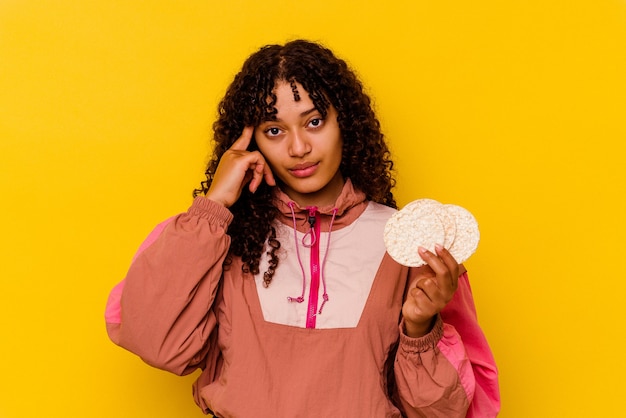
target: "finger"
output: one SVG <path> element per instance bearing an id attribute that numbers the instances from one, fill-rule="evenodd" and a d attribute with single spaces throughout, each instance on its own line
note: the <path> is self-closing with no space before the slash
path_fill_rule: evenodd
<path id="1" fill-rule="evenodd" d="M 458 271 L 459 266 L 457 262 L 450 252 L 441 245 L 435 245 L 435 250 L 437 255 L 444 263 L 447 267 L 451 270 L 457 269 Z"/>
<path id="2" fill-rule="evenodd" d="M 441 246 L 436 246 L 435 248 L 436 252 L 439 257 L 447 267 L 451 273 L 453 289 L 456 289 L 458 282 L 459 273 L 460 267 L 456 260 L 448 250 Z"/>
<path id="3" fill-rule="evenodd" d="M 260 160 L 255 163 L 251 168 L 252 178 L 249 185 L 249 190 L 253 193 L 256 191 L 262 182 L 264 177 L 265 169 L 267 165 L 263 159 L 263 157 L 260 157 Z"/>
<path id="4" fill-rule="evenodd" d="M 431 302 L 436 298 L 436 294 L 439 290 L 435 280 L 430 278 L 424 278 L 426 279 L 421 279 L 416 282 L 415 288 L 418 292 L 414 292 L 414 295 L 418 296 L 420 291 L 427 298 Z"/>
<path id="5" fill-rule="evenodd" d="M 251 141 L 253 131 L 254 127 L 250 126 L 246 126 L 243 130 L 241 136 L 231 145 L 230 149 L 235 150 L 246 151 Z"/>
<path id="6" fill-rule="evenodd" d="M 275 186 L 276 185 L 276 181 L 274 177 L 273 173 L 268 163 L 263 166 L 263 175 L 265 180 L 267 184 L 271 186 Z"/>
<path id="7" fill-rule="evenodd" d="M 260 152 L 256 151 L 251 154 L 254 155 L 256 159 L 251 166 L 252 176 L 249 186 L 249 189 L 253 194 L 258 188 L 264 179 L 269 186 L 275 186 L 276 182 L 271 169 Z"/>
<path id="8" fill-rule="evenodd" d="M 436 274 L 443 274 L 447 270 L 447 266 L 444 263 L 438 256 L 427 249 L 420 246 L 418 250 L 419 255 L 428 265 Z"/>
<path id="9" fill-rule="evenodd" d="M 422 247 L 418 248 L 419 255 L 437 274 L 443 274 L 449 271 L 452 272 L 456 270 L 458 273 L 458 264 L 452 255 L 442 246 L 436 243 L 435 248 L 436 255 L 430 251 Z"/>
<path id="10" fill-rule="evenodd" d="M 435 273 L 438 279 L 442 289 L 453 292 L 456 288 L 458 280 L 458 265 L 452 256 L 441 245 L 435 245 L 437 254 L 434 254 L 423 247 L 419 247 L 418 251 L 421 258 L 428 263 L 428 264 Z M 445 262 L 444 260 L 441 256 L 445 257 Z"/>
<path id="11" fill-rule="evenodd" d="M 417 320 L 421 317 L 428 317 L 437 312 L 435 305 L 425 290 L 417 287 L 412 289 L 409 293 L 410 300 L 408 301 L 407 310 L 406 312 L 410 314 L 413 320 Z"/>

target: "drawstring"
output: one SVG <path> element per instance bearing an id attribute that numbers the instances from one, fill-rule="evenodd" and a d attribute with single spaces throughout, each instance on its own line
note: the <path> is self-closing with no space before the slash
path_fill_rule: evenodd
<path id="1" fill-rule="evenodd" d="M 306 277 L 299 250 L 297 234 L 297 225 L 294 207 L 295 203 L 290 201 L 288 205 L 291 211 L 293 224 L 295 246 L 296 254 L 301 271 L 302 277 L 302 292 L 300 296 L 296 297 L 287 297 L 289 302 L 303 303 L 306 286 Z M 334 208 L 332 212 L 332 216 L 330 222 L 327 241 L 326 249 L 321 266 L 320 271 L 323 287 L 323 301 L 317 314 L 321 314 L 324 306 L 329 300 L 324 272 L 327 258 L 329 252 L 331 233 L 338 209 Z M 306 233 L 302 239 L 302 245 L 305 247 L 310 248 L 316 243 L 317 237 L 313 226 L 315 222 L 315 207 L 309 207 L 308 222 L 310 226 L 310 230 Z M 305 242 L 307 235 L 311 237 L 309 243 Z"/>
<path id="2" fill-rule="evenodd" d="M 317 207 L 313 206 L 306 207 L 309 211 L 307 220 L 310 226 L 309 230 L 304 236 L 302 240 L 303 246 L 310 248 L 314 246 L 317 242 L 317 238 L 315 234 L 314 223 L 315 225 L 315 214 Z M 311 237 L 310 243 L 306 244 L 305 240 L 308 235 L 312 236 Z"/>
<path id="3" fill-rule="evenodd" d="M 301 296 L 297 297 L 287 297 L 289 302 L 295 302 L 302 303 L 304 300 L 305 288 L 306 288 L 304 267 L 303 266 L 300 255 L 299 250 L 297 235 L 297 226 L 295 213 L 294 208 L 294 202 L 289 202 L 288 205 L 290 207 L 292 215 L 294 234 L 295 246 L 297 258 L 301 269 L 302 277 L 302 291 Z"/>

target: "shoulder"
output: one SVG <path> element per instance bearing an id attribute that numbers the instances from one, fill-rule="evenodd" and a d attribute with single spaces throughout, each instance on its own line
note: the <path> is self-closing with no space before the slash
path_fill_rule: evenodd
<path id="1" fill-rule="evenodd" d="M 366 209 L 363 215 L 384 220 L 386 222 L 397 210 L 397 209 L 378 203 L 371 201 L 369 201 Z"/>
<path id="2" fill-rule="evenodd" d="M 358 217 L 357 222 L 361 225 L 367 225 L 368 228 L 376 228 L 382 231 L 387 221 L 397 210 L 393 208 L 380 204 L 375 202 L 369 201 L 367 206 L 363 213 Z"/>

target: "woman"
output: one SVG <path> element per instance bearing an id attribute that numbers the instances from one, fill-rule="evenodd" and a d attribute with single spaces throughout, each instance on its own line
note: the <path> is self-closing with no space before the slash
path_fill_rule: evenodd
<path id="1" fill-rule="evenodd" d="M 429 265 L 411 269 L 394 262 L 385 251 L 382 230 L 394 210 L 392 162 L 369 98 L 347 64 L 321 45 L 301 40 L 265 47 L 248 58 L 222 100 L 214 130 L 215 150 L 206 172 L 207 179 L 194 193 L 195 199 L 189 210 L 158 225 L 140 248 L 124 281 L 113 290 L 107 308 L 107 328 L 111 339 L 154 366 L 182 375 L 201 367 L 203 371 L 194 385 L 194 398 L 203 411 L 219 417 L 331 416 L 344 417 L 429 417 L 496 416 L 499 406 L 496 368 L 488 346 L 476 320 L 466 271 L 439 245 L 434 253 L 420 248 L 420 255 Z"/>

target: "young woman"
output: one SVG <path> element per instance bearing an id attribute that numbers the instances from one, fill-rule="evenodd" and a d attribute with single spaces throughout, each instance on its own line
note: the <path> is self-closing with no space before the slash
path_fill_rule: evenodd
<path id="1" fill-rule="evenodd" d="M 398 264 L 387 255 L 383 241 L 384 224 L 394 212 L 392 161 L 370 101 L 352 70 L 329 50 L 316 43 L 297 41 L 264 47 L 247 59 L 222 101 L 214 128 L 215 151 L 206 171 L 207 180 L 194 193 L 195 198 L 189 210 L 158 225 L 141 246 L 125 279 L 110 294 L 106 315 L 109 338 L 156 367 L 181 375 L 203 369 L 194 386 L 194 399 L 203 411 L 222 417 L 491 417 L 499 411 L 497 372 L 489 347 L 478 325 L 466 271 L 441 246 L 433 253 L 418 249 L 427 266 L 412 269 Z"/>

